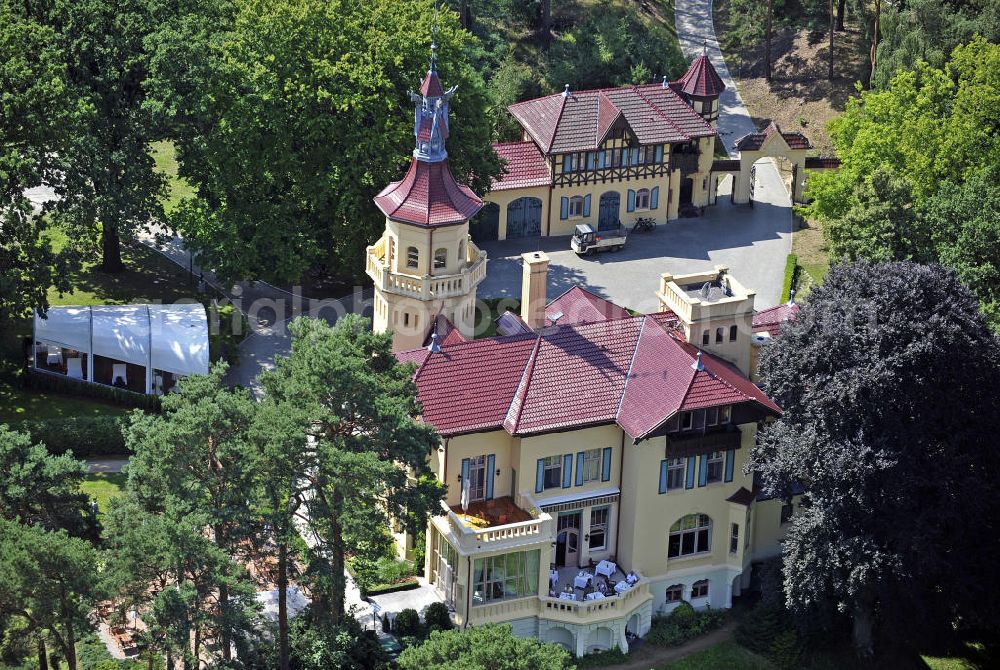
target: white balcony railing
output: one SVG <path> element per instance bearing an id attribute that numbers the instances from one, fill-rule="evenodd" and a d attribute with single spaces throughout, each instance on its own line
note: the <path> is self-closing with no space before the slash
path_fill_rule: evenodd
<path id="1" fill-rule="evenodd" d="M 439 299 L 464 295 L 468 293 L 484 279 L 486 272 L 487 254 L 469 241 L 467 245 L 466 266 L 458 273 L 446 275 L 422 276 L 393 272 L 389 266 L 385 248 L 385 239 L 381 238 L 375 245 L 367 247 L 366 270 L 377 288 L 385 291 L 423 300 Z"/>
<path id="2" fill-rule="evenodd" d="M 464 554 L 513 548 L 552 540 L 554 536 L 553 517 L 541 511 L 537 517 L 526 521 L 482 528 L 471 527 L 455 514 L 449 506 L 443 502 L 441 504 L 447 518 L 448 534 L 458 550 Z"/>

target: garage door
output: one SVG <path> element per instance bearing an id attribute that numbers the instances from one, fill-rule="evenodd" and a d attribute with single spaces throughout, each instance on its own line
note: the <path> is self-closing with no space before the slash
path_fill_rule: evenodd
<path id="1" fill-rule="evenodd" d="M 506 235 L 507 239 L 539 236 L 541 232 L 541 222 L 542 202 L 539 198 L 524 197 L 513 201 L 507 207 L 507 230 Z"/>

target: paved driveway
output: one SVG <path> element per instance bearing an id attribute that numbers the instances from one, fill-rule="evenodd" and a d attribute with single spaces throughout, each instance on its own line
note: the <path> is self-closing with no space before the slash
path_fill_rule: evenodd
<path id="1" fill-rule="evenodd" d="M 679 274 L 709 270 L 716 264 L 727 264 L 740 283 L 757 291 L 755 306 L 759 309 L 779 303 L 785 264 L 791 241 L 791 210 L 787 193 L 771 163 L 760 163 L 758 173 L 754 207 L 729 205 L 729 178 L 720 187 L 719 205 L 706 208 L 706 216 L 677 220 L 657 227 L 653 233 L 637 233 L 630 237 L 625 249 L 619 252 L 606 252 L 582 258 L 569 251 L 569 237 L 535 238 L 531 241 L 511 240 L 483 244 L 489 255 L 486 280 L 479 286 L 478 297 L 520 297 L 521 283 L 520 253 L 542 249 L 550 256 L 548 295 L 550 300 L 577 283 L 620 305 L 646 313 L 658 310 L 655 294 L 660 273 Z"/>

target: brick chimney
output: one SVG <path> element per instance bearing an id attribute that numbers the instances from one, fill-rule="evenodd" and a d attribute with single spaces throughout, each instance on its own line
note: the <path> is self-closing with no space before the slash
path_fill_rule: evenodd
<path id="1" fill-rule="evenodd" d="M 522 284 L 520 314 L 521 318 L 534 330 L 538 330 L 544 327 L 547 290 L 547 273 L 549 262 L 548 256 L 544 252 L 539 251 L 522 254 Z"/>

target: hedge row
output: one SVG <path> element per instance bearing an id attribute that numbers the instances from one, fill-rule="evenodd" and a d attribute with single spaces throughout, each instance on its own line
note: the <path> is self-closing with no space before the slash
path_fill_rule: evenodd
<path id="1" fill-rule="evenodd" d="M 30 388 L 37 391 L 47 391 L 94 399 L 126 407 L 138 408 L 147 411 L 160 411 L 160 397 L 155 395 L 147 395 L 100 384 L 95 384 L 59 375 L 48 374 L 31 370 L 26 378 L 26 385 Z"/>
<path id="2" fill-rule="evenodd" d="M 30 434 L 34 443 L 41 442 L 45 444 L 51 454 L 61 454 L 71 450 L 76 458 L 110 455 L 128 456 L 122 432 L 122 423 L 125 417 L 111 416 L 73 417 L 40 421 L 23 421 L 13 425 L 12 429 Z"/>
<path id="3" fill-rule="evenodd" d="M 781 295 L 781 303 L 789 302 L 791 291 L 796 287 L 799 270 L 796 254 L 789 254 L 786 260 L 786 264 L 784 272 L 783 285 Z"/>

